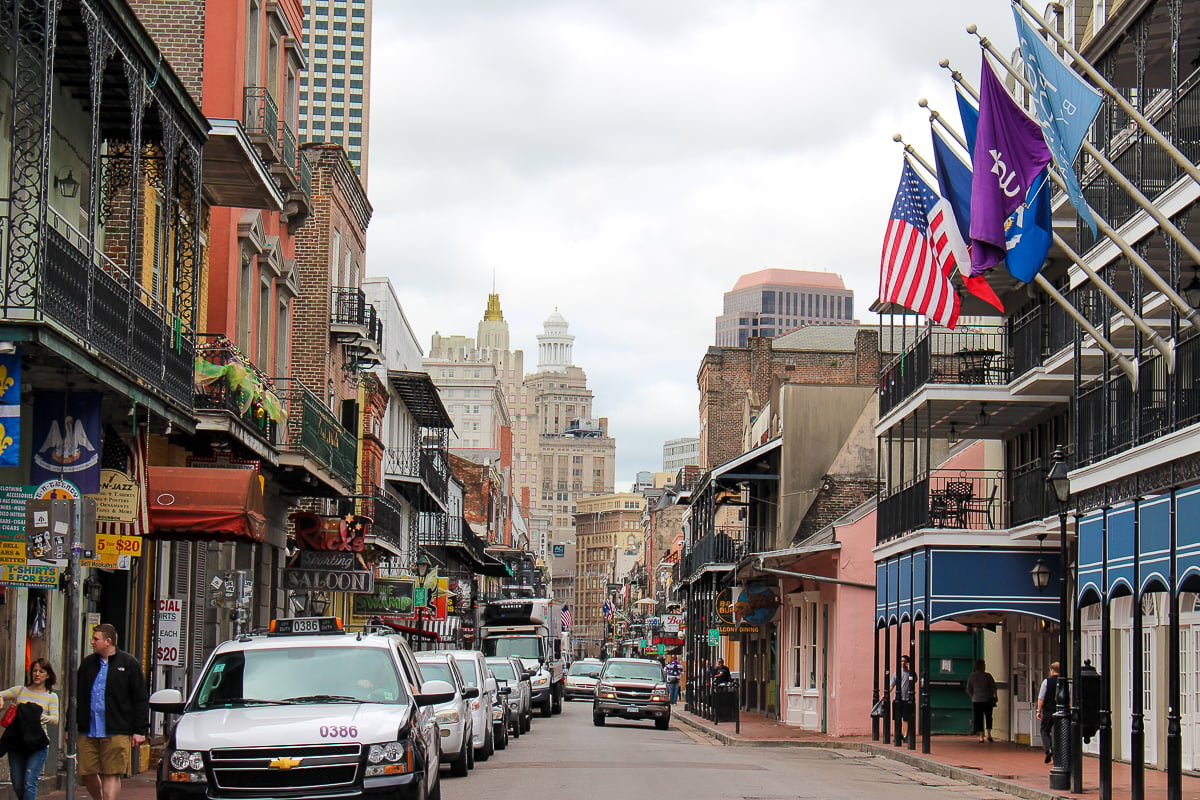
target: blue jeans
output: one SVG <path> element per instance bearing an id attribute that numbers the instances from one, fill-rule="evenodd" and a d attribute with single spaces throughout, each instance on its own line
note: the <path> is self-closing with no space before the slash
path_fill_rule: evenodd
<path id="1" fill-rule="evenodd" d="M 19 800 L 36 800 L 39 780 L 49 752 L 49 746 L 30 752 L 20 752 L 14 749 L 8 752 L 11 779 L 13 787 Z"/>
<path id="2" fill-rule="evenodd" d="M 680 686 L 678 680 L 673 682 L 668 682 L 670 701 L 672 705 L 676 704 L 679 698 Z"/>

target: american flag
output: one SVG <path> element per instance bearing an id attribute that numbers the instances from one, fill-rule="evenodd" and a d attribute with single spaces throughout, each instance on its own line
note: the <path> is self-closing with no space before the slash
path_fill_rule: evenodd
<path id="1" fill-rule="evenodd" d="M 602 608 L 602 613 L 605 620 L 613 618 L 613 607 L 609 601 L 605 601 Z"/>
<path id="2" fill-rule="evenodd" d="M 564 604 L 560 612 L 560 619 L 562 630 L 568 630 L 572 627 L 573 621 L 573 615 L 568 605 Z"/>
<path id="3" fill-rule="evenodd" d="M 924 315 L 951 329 L 956 326 L 961 302 L 949 278 L 957 266 L 947 231 L 954 223 L 947 204 L 917 174 L 906 157 L 899 185 L 887 228 L 882 256 L 880 298 Z"/>

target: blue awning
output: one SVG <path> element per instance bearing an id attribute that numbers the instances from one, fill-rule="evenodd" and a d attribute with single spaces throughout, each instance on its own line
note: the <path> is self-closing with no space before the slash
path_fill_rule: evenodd
<path id="1" fill-rule="evenodd" d="M 916 549 L 876 562 L 876 625 L 923 619 L 933 622 L 969 615 L 1015 613 L 1034 616 L 1057 622 L 1059 617 L 1059 561 L 1057 552 L 1017 547 L 974 547 L 923 545 Z M 1051 573 L 1049 586 L 1040 593 L 1033 585 L 1031 574 L 1040 554 Z"/>

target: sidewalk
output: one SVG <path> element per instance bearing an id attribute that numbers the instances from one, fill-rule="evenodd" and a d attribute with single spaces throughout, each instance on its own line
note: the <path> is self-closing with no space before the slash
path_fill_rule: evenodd
<path id="1" fill-rule="evenodd" d="M 1049 765 L 1044 764 L 1041 750 L 1006 742 L 980 743 L 974 736 L 940 735 L 931 738 L 931 754 L 921 754 L 919 738 L 916 750 L 873 742 L 869 737 L 833 737 L 788 726 L 752 713 L 742 712 L 739 734 L 732 722 L 713 723 L 683 710 L 682 702 L 671 712 L 675 721 L 706 733 L 727 745 L 758 747 L 816 747 L 856 750 L 902 761 L 925 771 L 971 783 L 1031 800 L 1056 800 L 1060 798 L 1099 798 L 1098 759 L 1085 755 L 1083 763 L 1083 793 L 1056 792 L 1048 788 Z M 1113 763 L 1113 800 L 1128 800 L 1130 796 L 1130 770 L 1127 764 Z M 1165 772 L 1147 769 L 1145 773 L 1145 798 L 1165 798 L 1167 793 Z M 1182 795 L 1185 799 L 1200 800 L 1200 777 L 1183 775 Z"/>

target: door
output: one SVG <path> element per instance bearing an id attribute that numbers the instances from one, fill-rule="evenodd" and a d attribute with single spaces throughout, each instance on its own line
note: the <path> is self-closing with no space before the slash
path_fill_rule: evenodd
<path id="1" fill-rule="evenodd" d="M 806 730 L 821 730 L 821 704 L 819 681 L 819 651 L 818 592 L 788 594 L 788 617 L 784 675 L 785 685 L 783 700 L 786 705 L 783 716 L 788 725 L 795 725 Z"/>
<path id="2" fill-rule="evenodd" d="M 1200 713 L 1197 708 L 1200 703 L 1200 626 L 1193 625 L 1180 627 L 1180 698 L 1182 742 L 1182 765 L 1184 770 L 1196 770 L 1200 762 Z"/>
<path id="3" fill-rule="evenodd" d="M 1037 718 L 1037 700 L 1042 680 L 1048 673 L 1049 658 L 1046 651 L 1048 640 L 1041 632 L 1021 632 L 1014 635 L 1011 684 L 1012 698 L 1010 705 L 1010 726 L 1013 742 L 1028 743 L 1031 747 L 1042 748 L 1040 726 Z"/>

